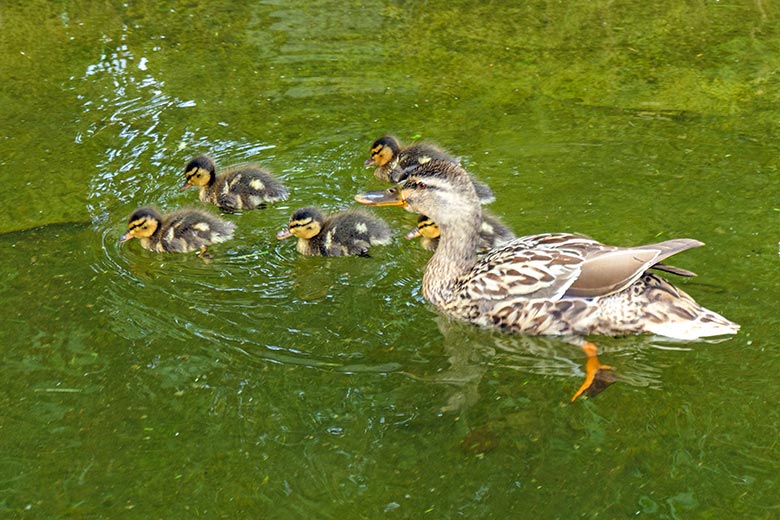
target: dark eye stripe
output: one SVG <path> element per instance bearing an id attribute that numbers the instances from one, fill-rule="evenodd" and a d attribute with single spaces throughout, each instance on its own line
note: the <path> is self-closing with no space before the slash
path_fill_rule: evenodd
<path id="1" fill-rule="evenodd" d="M 312 222 L 311 220 L 307 220 L 305 221 L 297 221 L 289 223 L 288 227 L 290 229 L 307 226 L 308 225 Z"/>
<path id="2" fill-rule="evenodd" d="M 420 181 L 407 181 L 406 185 L 404 187 L 408 188 L 417 189 L 438 189 L 437 187 Z"/>

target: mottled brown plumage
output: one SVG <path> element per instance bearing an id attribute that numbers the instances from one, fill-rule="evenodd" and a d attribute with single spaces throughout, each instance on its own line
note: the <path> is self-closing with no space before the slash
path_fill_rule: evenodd
<path id="1" fill-rule="evenodd" d="M 565 233 L 543 234 L 518 238 L 478 259 L 475 252 L 478 243 L 481 218 L 480 204 L 467 173 L 456 165 L 443 161 L 431 161 L 419 167 L 401 184 L 384 192 L 372 192 L 356 197 L 359 202 L 371 205 L 401 205 L 413 212 L 428 215 L 442 230 L 439 246 L 427 265 L 423 279 L 423 295 L 446 314 L 480 325 L 517 333 L 565 335 L 652 333 L 674 338 L 688 339 L 736 333 L 739 326 L 698 304 L 688 295 L 647 270 L 671 255 L 703 244 L 695 240 L 679 239 L 631 248 L 609 246 L 579 235 Z"/>
<path id="2" fill-rule="evenodd" d="M 209 245 L 225 241 L 232 238 L 236 225 L 207 212 L 196 209 L 187 209 L 179 210 L 163 216 L 157 210 L 147 207 L 136 210 L 130 217 L 128 223 L 128 230 L 120 239 L 121 243 L 137 237 L 142 246 L 150 251 L 171 253 L 197 251 L 204 252 Z"/>
<path id="3" fill-rule="evenodd" d="M 201 201 L 213 204 L 226 211 L 249 210 L 254 209 L 266 202 L 273 202 L 286 199 L 288 195 L 288 190 L 276 177 L 254 165 L 247 165 L 229 169 L 217 175 L 214 161 L 206 156 L 197 156 L 186 165 L 184 174 L 186 179 L 182 189 L 186 189 L 192 186 L 199 187 L 199 197 Z"/>
<path id="4" fill-rule="evenodd" d="M 369 213 L 360 209 L 347 210 L 326 216 L 315 207 L 306 207 L 296 210 L 292 215 L 287 226 L 276 234 L 279 240 L 293 236 L 298 238 L 296 249 L 302 254 L 309 256 L 367 256 L 369 247 L 390 244 L 391 230 L 384 221 Z"/>

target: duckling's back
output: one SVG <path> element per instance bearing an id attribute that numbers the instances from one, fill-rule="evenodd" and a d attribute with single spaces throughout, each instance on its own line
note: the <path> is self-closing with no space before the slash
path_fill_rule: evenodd
<path id="1" fill-rule="evenodd" d="M 327 219 L 320 234 L 322 238 L 321 246 L 324 255 L 330 256 L 367 255 L 369 247 L 390 244 L 392 233 L 388 225 L 381 219 L 363 210 L 354 209 L 335 214 Z"/>
<path id="2" fill-rule="evenodd" d="M 233 211 L 253 209 L 266 202 L 273 202 L 286 199 L 288 195 L 288 191 L 281 181 L 268 172 L 254 165 L 250 165 L 228 170 L 220 174 L 214 183 L 207 191 L 203 192 L 202 200 L 213 203 L 224 209 Z"/>
<path id="3" fill-rule="evenodd" d="M 195 251 L 210 244 L 223 242 L 232 238 L 236 225 L 231 222 L 223 220 L 207 212 L 194 209 L 186 209 L 177 211 L 165 216 L 161 226 L 160 237 L 156 250 L 167 252 L 186 252 Z"/>
<path id="4" fill-rule="evenodd" d="M 507 226 L 496 217 L 483 211 L 482 216 L 482 222 L 480 226 L 479 233 L 480 239 L 477 251 L 483 253 L 500 246 L 516 238 L 516 236 L 508 226 Z"/>
<path id="5" fill-rule="evenodd" d="M 432 160 L 441 160 L 458 164 L 459 160 L 453 157 L 443 149 L 433 144 L 427 143 L 415 143 L 401 150 L 393 167 L 388 173 L 389 180 L 392 182 L 399 182 L 407 177 L 415 168 Z"/>

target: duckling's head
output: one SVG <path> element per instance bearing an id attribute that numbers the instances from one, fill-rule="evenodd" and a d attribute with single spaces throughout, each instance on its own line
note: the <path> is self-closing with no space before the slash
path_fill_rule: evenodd
<path id="1" fill-rule="evenodd" d="M 319 234 L 322 228 L 324 221 L 324 215 L 317 209 L 313 207 L 305 207 L 297 210 L 292 214 L 287 227 L 279 231 L 276 236 L 279 240 L 287 238 L 294 235 L 294 236 L 308 240 Z"/>
<path id="2" fill-rule="evenodd" d="M 207 156 L 203 155 L 194 158 L 186 165 L 184 173 L 186 181 L 181 189 L 184 190 L 191 186 L 200 187 L 206 186 L 212 184 L 216 176 L 216 170 L 214 161 Z"/>
<path id="3" fill-rule="evenodd" d="M 140 208 L 131 215 L 128 222 L 128 231 L 120 238 L 120 242 L 125 242 L 133 238 L 137 238 L 141 239 L 150 237 L 156 232 L 160 225 L 161 221 L 161 216 L 157 211 L 151 208 Z"/>
<path id="4" fill-rule="evenodd" d="M 369 166 L 383 166 L 393 160 L 400 153 L 400 143 L 395 137 L 387 135 L 379 138 L 373 143 L 370 152 L 370 158 L 365 161 L 364 165 Z"/>
<path id="5" fill-rule="evenodd" d="M 442 160 L 432 160 L 419 166 L 402 182 L 388 190 L 363 193 L 355 197 L 358 203 L 375 206 L 401 206 L 411 212 L 426 215 L 440 227 L 452 223 L 456 225 L 468 221 L 479 221 L 481 215 L 478 198 L 469 174 L 458 165 Z"/>
<path id="6" fill-rule="evenodd" d="M 440 235 L 440 230 L 437 224 L 432 219 L 425 215 L 420 215 L 418 218 L 417 227 L 405 235 L 406 238 L 410 240 L 419 237 L 430 239 L 437 239 Z"/>

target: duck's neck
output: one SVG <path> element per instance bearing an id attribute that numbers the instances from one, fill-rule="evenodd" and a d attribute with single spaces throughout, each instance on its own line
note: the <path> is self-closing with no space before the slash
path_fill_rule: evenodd
<path id="1" fill-rule="evenodd" d="M 425 298 L 438 307 L 443 307 L 452 302 L 455 296 L 454 289 L 458 278 L 472 268 L 476 261 L 476 249 L 479 239 L 479 225 L 481 221 L 481 213 L 478 206 L 472 210 L 458 214 L 458 222 L 438 222 L 441 234 L 437 249 L 428 263 L 423 278 L 423 293 Z"/>

